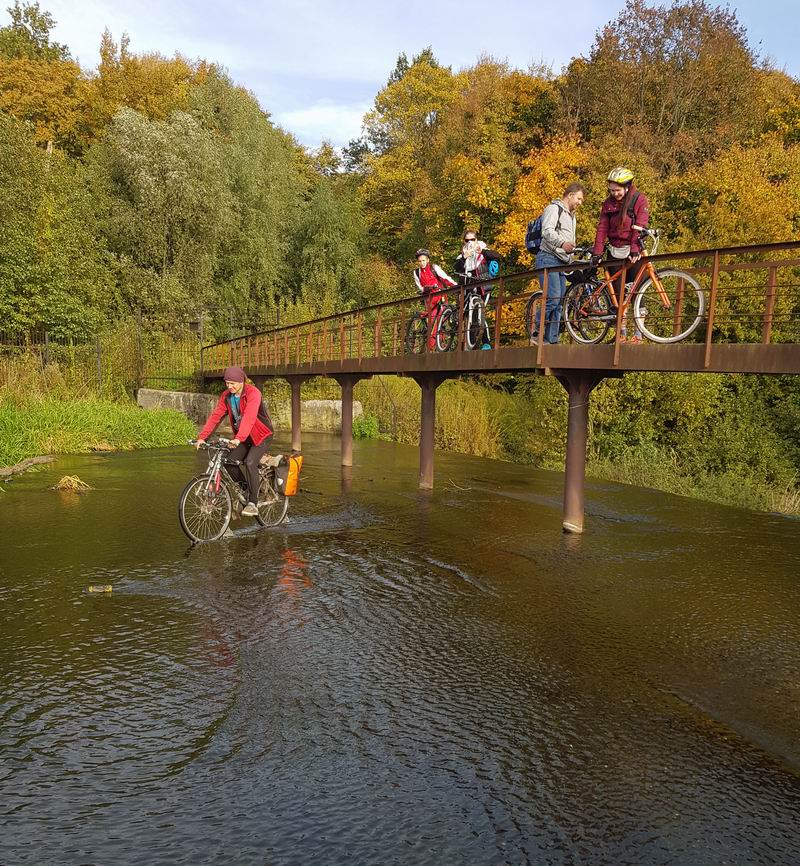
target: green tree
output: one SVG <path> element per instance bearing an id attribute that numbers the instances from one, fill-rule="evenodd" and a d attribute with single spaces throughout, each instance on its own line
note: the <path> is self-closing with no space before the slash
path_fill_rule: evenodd
<path id="1" fill-rule="evenodd" d="M 0 316 L 7 330 L 47 329 L 53 336 L 74 336 L 93 332 L 115 312 L 112 272 L 87 190 L 82 167 L 58 156 L 51 157 L 37 147 L 24 126 L 0 115 Z"/>
<path id="2" fill-rule="evenodd" d="M 46 62 L 70 60 L 68 48 L 64 45 L 50 41 L 50 34 L 56 23 L 50 13 L 41 10 L 38 2 L 22 4 L 16 0 L 14 5 L 7 8 L 12 23 L 0 29 L 0 58 L 7 59 L 24 58 Z"/>
<path id="3" fill-rule="evenodd" d="M 99 204 L 105 237 L 120 266 L 122 296 L 129 308 L 167 316 L 194 315 L 213 302 L 214 279 L 220 242 L 230 230 L 232 206 L 222 151 L 216 138 L 188 114 L 177 112 L 168 121 L 152 121 L 128 108 L 119 110 L 104 140 L 89 152 L 94 191 Z"/>
<path id="4" fill-rule="evenodd" d="M 251 94 L 233 85 L 227 75 L 213 69 L 190 93 L 191 113 L 215 138 L 224 162 L 232 217 L 230 228 L 221 239 L 215 274 L 214 309 L 226 309 L 229 314 L 217 316 L 224 327 L 232 320 L 245 326 L 265 327 L 274 321 L 279 300 L 290 291 L 295 264 L 294 239 L 297 224 L 305 208 L 309 192 L 318 179 L 310 160 L 290 137 L 274 127 Z"/>
<path id="5" fill-rule="evenodd" d="M 317 186 L 298 225 L 295 241 L 295 269 L 294 278 L 296 307 L 291 316 L 296 320 L 322 316 L 370 302 L 368 288 L 359 284 L 361 258 L 364 250 L 364 223 L 357 200 L 348 186 L 333 179 L 324 178 Z"/>

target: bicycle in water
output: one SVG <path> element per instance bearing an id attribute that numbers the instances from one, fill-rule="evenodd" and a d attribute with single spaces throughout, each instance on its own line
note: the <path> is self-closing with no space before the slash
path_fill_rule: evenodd
<path id="1" fill-rule="evenodd" d="M 205 472 L 188 482 L 179 499 L 178 513 L 182 530 L 194 543 L 218 540 L 225 534 L 235 513 L 240 513 L 248 498 L 246 489 L 231 477 L 226 467 L 241 465 L 241 461 L 228 459 L 230 440 L 221 437 L 213 443 L 201 442 L 199 447 L 209 452 L 209 461 Z M 276 470 L 283 458 L 279 455 L 272 456 L 265 453 L 259 464 L 260 483 L 258 496 L 256 521 L 262 526 L 277 526 L 287 517 L 289 500 L 277 487 Z M 196 439 L 189 443 L 196 446 Z"/>

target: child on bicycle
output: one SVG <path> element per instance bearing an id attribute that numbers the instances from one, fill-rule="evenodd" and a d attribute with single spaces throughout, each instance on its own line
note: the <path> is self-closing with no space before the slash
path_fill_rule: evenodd
<path id="1" fill-rule="evenodd" d="M 228 459 L 241 461 L 243 466 L 232 465 L 227 468 L 234 481 L 247 485 L 248 501 L 241 513 L 247 516 L 256 516 L 258 512 L 257 503 L 260 484 L 259 471 L 259 460 L 267 452 L 273 432 L 273 426 L 260 390 L 254 385 L 247 383 L 245 371 L 239 367 L 232 366 L 225 369 L 223 376 L 226 388 L 199 434 L 196 446 L 198 450 L 226 415 L 234 432 Z"/>
<path id="2" fill-rule="evenodd" d="M 488 248 L 485 242 L 478 240 L 476 231 L 471 230 L 464 231 L 462 249 L 454 264 L 454 269 L 466 288 L 470 286 L 495 276 L 499 273 L 500 256 Z M 477 288 L 486 303 L 491 292 L 491 287 L 485 285 Z M 483 349 L 490 349 L 489 329 L 486 323 L 485 329 Z"/>
<path id="3" fill-rule="evenodd" d="M 415 283 L 424 299 L 429 322 L 428 335 L 428 347 L 432 352 L 435 348 L 437 325 L 446 295 L 444 290 L 457 286 L 456 282 L 440 267 L 430 262 L 430 252 L 426 249 L 419 249 L 416 253 L 417 266 L 413 273 Z"/>
<path id="4" fill-rule="evenodd" d="M 609 195 L 602 205 L 593 249 L 593 261 L 597 263 L 608 248 L 607 270 L 611 276 L 620 274 L 616 279 L 615 292 L 620 299 L 624 296 L 625 286 L 621 285 L 621 270 L 626 267 L 626 286 L 634 281 L 643 265 L 641 260 L 643 248 L 640 232 L 647 227 L 649 220 L 649 200 L 633 185 L 634 173 L 629 169 L 620 165 L 611 171 L 607 179 Z M 638 329 L 630 342 L 641 343 L 642 337 Z M 626 340 L 627 332 L 624 320 L 620 339 Z"/>

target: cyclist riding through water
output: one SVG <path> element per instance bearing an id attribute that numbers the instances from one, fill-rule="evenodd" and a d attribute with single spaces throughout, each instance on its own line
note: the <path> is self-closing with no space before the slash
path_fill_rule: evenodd
<path id="1" fill-rule="evenodd" d="M 463 236 L 463 243 L 461 253 L 454 262 L 454 270 L 466 287 L 495 276 L 499 273 L 500 261 L 500 256 L 488 248 L 485 242 L 478 240 L 476 231 L 466 230 Z M 491 292 L 491 287 L 485 285 L 477 288 L 486 303 Z M 490 349 L 489 331 L 488 323 L 485 327 L 484 341 L 481 349 Z"/>
<path id="2" fill-rule="evenodd" d="M 441 311 L 446 289 L 454 287 L 458 284 L 440 267 L 430 262 L 430 252 L 426 249 L 418 249 L 415 255 L 418 265 L 413 274 L 415 283 L 424 300 L 429 323 L 428 332 L 428 348 L 433 351 L 435 347 L 437 324 Z"/>
<path id="3" fill-rule="evenodd" d="M 226 415 L 234 432 L 229 459 L 241 461 L 243 466 L 229 465 L 228 472 L 235 481 L 247 485 L 248 501 L 241 513 L 247 516 L 256 516 L 258 512 L 257 502 L 260 483 L 259 462 L 268 449 L 273 432 L 273 426 L 260 390 L 254 385 L 247 383 L 245 371 L 239 367 L 227 367 L 223 375 L 226 388 L 198 436 L 196 446 L 198 450 Z"/>
<path id="4" fill-rule="evenodd" d="M 619 298 L 623 297 L 625 287 L 621 283 L 621 270 L 626 267 L 625 284 L 633 282 L 643 266 L 642 257 L 643 245 L 640 233 L 649 223 L 649 200 L 633 185 L 634 173 L 629 169 L 620 165 L 611 171 L 607 179 L 609 195 L 602 205 L 593 249 L 593 262 L 598 263 L 608 247 L 608 275 L 617 275 L 615 289 Z M 643 342 L 638 329 L 631 342 Z M 621 339 L 626 340 L 627 333 L 624 322 Z"/>

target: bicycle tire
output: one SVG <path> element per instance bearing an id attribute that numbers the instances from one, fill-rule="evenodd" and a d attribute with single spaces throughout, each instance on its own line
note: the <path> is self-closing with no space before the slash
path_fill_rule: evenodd
<path id="1" fill-rule="evenodd" d="M 230 524 L 232 513 L 232 499 L 226 484 L 221 482 L 219 490 L 212 494 L 208 492 L 209 484 L 213 483 L 210 474 L 204 474 L 189 481 L 184 488 L 179 499 L 178 510 L 179 519 L 182 530 L 193 543 L 199 543 L 217 540 L 223 536 Z"/>
<path id="2" fill-rule="evenodd" d="M 439 352 L 451 351 L 455 348 L 458 337 L 458 318 L 456 308 L 451 305 L 447 305 L 443 309 L 439 318 L 436 331 L 436 347 Z"/>
<path id="3" fill-rule="evenodd" d="M 418 311 L 412 316 L 407 325 L 405 339 L 406 352 L 409 354 L 420 354 L 424 353 L 427 336 L 427 315 Z"/>
<path id="4" fill-rule="evenodd" d="M 274 487 L 274 468 L 262 472 L 257 505 L 258 511 L 256 519 L 259 524 L 266 527 L 276 526 L 283 522 L 288 512 L 289 498 L 276 491 Z"/>
<path id="5" fill-rule="evenodd" d="M 474 349 L 483 343 L 485 326 L 485 311 L 483 299 L 474 294 L 469 300 L 467 307 L 466 325 L 465 332 L 465 344 L 467 349 Z"/>
<path id="6" fill-rule="evenodd" d="M 639 330 L 650 340 L 657 343 L 668 344 L 680 342 L 693 333 L 699 325 L 705 313 L 705 295 L 697 280 L 692 276 L 682 271 L 673 269 L 656 270 L 656 275 L 667 298 L 666 305 L 659 289 L 649 277 L 645 280 L 637 291 L 633 306 L 634 320 Z"/>
<path id="7" fill-rule="evenodd" d="M 541 322 L 541 312 L 543 292 L 540 290 L 533 293 L 526 304 L 525 313 L 525 326 L 529 342 L 534 343 L 538 341 L 539 329 Z"/>
<path id="8" fill-rule="evenodd" d="M 567 331 L 575 342 L 586 345 L 593 345 L 601 342 L 607 335 L 612 322 L 609 318 L 614 312 L 608 292 L 604 287 L 597 295 L 597 286 L 587 283 L 579 283 L 569 288 L 564 299 L 564 315 Z"/>

